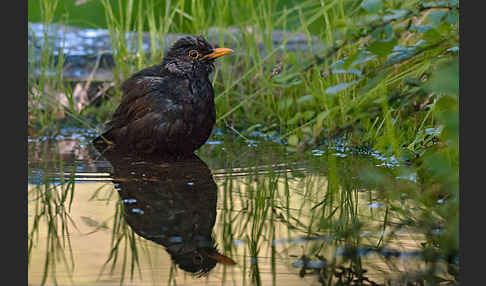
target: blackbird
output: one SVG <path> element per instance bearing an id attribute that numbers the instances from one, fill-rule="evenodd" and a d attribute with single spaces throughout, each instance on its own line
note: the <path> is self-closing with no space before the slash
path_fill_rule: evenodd
<path id="1" fill-rule="evenodd" d="M 123 94 L 121 102 L 114 113 L 111 120 L 107 124 L 108 130 L 94 140 L 94 145 L 103 145 L 107 147 L 147 154 L 158 153 L 181 156 L 189 156 L 206 142 L 212 130 L 216 118 L 213 88 L 208 75 L 213 71 L 215 59 L 233 51 L 227 48 L 215 48 L 202 36 L 186 36 L 177 40 L 170 48 L 160 63 L 146 68 L 134 74 L 121 84 Z"/>

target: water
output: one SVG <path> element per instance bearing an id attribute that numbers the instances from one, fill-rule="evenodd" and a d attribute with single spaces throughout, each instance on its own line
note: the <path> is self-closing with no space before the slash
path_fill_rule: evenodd
<path id="1" fill-rule="evenodd" d="M 437 215 L 448 203 L 447 198 L 435 198 L 425 201 L 418 195 L 420 188 L 413 169 L 373 152 L 350 150 L 341 146 L 331 146 L 302 153 L 292 153 L 283 145 L 258 139 L 244 140 L 216 132 L 207 144 L 192 158 L 182 161 L 169 161 L 158 158 L 137 158 L 126 154 L 100 153 L 89 144 L 89 139 L 79 135 L 82 130 L 70 130 L 52 142 L 45 139 L 29 140 L 29 191 L 28 198 L 29 248 L 29 284 L 88 285 L 402 285 L 442 279 L 456 283 L 455 270 L 458 266 L 457 255 L 451 255 L 449 249 L 433 247 L 432 242 L 445 233 L 449 226 Z"/>

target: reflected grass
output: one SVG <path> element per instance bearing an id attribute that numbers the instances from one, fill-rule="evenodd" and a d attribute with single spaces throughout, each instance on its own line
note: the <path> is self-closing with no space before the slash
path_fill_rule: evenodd
<path id="1" fill-rule="evenodd" d="M 219 188 L 216 223 L 213 231 L 217 242 L 223 253 L 237 262 L 234 267 L 220 266 L 206 279 L 232 285 L 278 285 L 287 279 L 301 279 L 297 282 L 312 281 L 324 285 L 351 285 L 357 280 L 373 285 L 416 283 L 436 284 L 441 281 L 448 285 L 458 284 L 458 246 L 457 199 L 454 195 L 456 180 L 437 180 L 412 165 L 398 164 L 392 166 L 384 165 L 383 159 L 335 145 L 300 157 L 272 144 L 250 144 L 240 139 L 235 146 L 213 145 L 211 150 L 201 150 L 201 155 L 211 157 L 212 172 Z M 67 167 L 61 162 L 53 167 L 54 158 L 45 158 L 45 174 L 53 174 L 52 168 L 65 169 L 66 176 L 42 176 L 43 180 L 33 185 L 29 192 L 29 213 L 33 214 L 29 222 L 29 261 L 32 256 L 41 256 L 46 262 L 43 283 L 54 280 L 59 273 L 72 272 L 79 263 L 73 256 L 70 235 L 76 227 L 70 215 L 76 182 L 76 165 Z M 164 266 L 158 258 L 165 251 L 135 234 L 125 222 L 123 206 L 111 184 L 107 183 L 92 189 L 87 197 L 90 202 L 111 202 L 109 216 L 85 235 L 93 235 L 107 228 L 105 260 L 100 263 L 97 283 L 104 283 L 108 277 L 123 285 L 152 278 L 154 284 L 161 279 L 157 269 Z M 162 278 L 170 285 L 199 282 L 173 265 L 167 264 L 167 275 Z M 38 233 L 43 223 L 48 231 L 45 239 Z M 46 254 L 39 254 L 36 249 L 46 242 Z"/>
<path id="2" fill-rule="evenodd" d="M 70 237 L 73 229 L 77 229 L 75 222 L 71 217 L 70 213 L 75 191 L 75 180 L 74 175 L 77 167 L 73 165 L 68 176 L 54 177 L 48 174 L 48 168 L 44 169 L 45 173 L 42 177 L 42 182 L 29 188 L 28 192 L 29 206 L 28 237 L 28 267 L 30 267 L 30 263 L 33 253 L 39 248 L 44 248 L 45 253 L 42 279 L 41 284 L 43 285 L 48 282 L 49 277 L 57 286 L 56 273 L 60 262 L 64 268 L 65 273 L 72 279 L 71 275 L 75 268 L 75 264 Z M 43 247 L 39 245 L 39 241 L 46 244 Z"/>
<path id="3" fill-rule="evenodd" d="M 262 285 L 262 277 L 271 274 L 274 285 L 282 270 L 275 269 L 277 264 L 286 264 L 290 271 L 302 276 L 314 275 L 324 285 L 348 285 L 357 279 L 372 284 L 426 281 L 433 283 L 444 281 L 454 284 L 458 277 L 439 269 L 448 266 L 448 249 L 430 248 L 427 241 L 436 235 L 431 227 L 444 220 L 434 211 L 442 207 L 430 198 L 424 201 L 420 185 L 408 180 L 396 180 L 398 169 L 376 168 L 370 159 L 341 159 L 330 151 L 326 159 L 316 162 L 319 169 L 303 174 L 291 167 L 282 172 L 273 172 L 274 167 L 264 172 L 250 169 L 247 176 L 243 177 L 226 174 L 221 183 L 223 199 L 219 220 L 221 239 L 226 250 L 240 258 L 239 263 L 243 273 L 242 284 Z M 303 267 L 313 259 L 325 262 L 326 267 L 315 269 Z M 293 257 L 296 264 L 299 260 L 306 261 L 299 272 L 288 259 Z M 411 265 L 404 267 L 403 260 L 394 257 L 409 257 Z M 269 269 L 262 273 L 261 263 Z M 455 205 L 453 201 L 445 204 Z"/>
<path id="4" fill-rule="evenodd" d="M 120 280 L 120 285 L 124 285 L 127 273 L 129 276 L 130 280 L 133 280 L 136 269 L 141 278 L 141 273 L 139 257 L 139 248 L 143 248 L 142 244 L 138 243 L 139 237 L 131 229 L 125 221 L 123 215 L 124 209 L 121 201 L 116 204 L 111 230 L 112 230 L 111 241 L 111 249 L 108 256 L 99 273 L 98 280 L 104 273 L 106 268 L 111 264 L 109 271 L 110 276 L 114 273 L 116 266 L 121 267 L 120 272 L 121 273 Z M 119 256 L 121 256 L 121 262 L 118 261 Z M 148 253 L 147 249 L 144 250 Z M 151 264 L 150 259 L 149 262 Z"/>

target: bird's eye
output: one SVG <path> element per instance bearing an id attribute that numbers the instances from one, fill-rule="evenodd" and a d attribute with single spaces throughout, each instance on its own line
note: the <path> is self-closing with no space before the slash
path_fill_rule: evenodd
<path id="1" fill-rule="evenodd" d="M 190 57 L 195 59 L 196 58 L 200 55 L 199 54 L 196 50 L 191 50 L 190 52 L 189 50 L 189 55 Z"/>

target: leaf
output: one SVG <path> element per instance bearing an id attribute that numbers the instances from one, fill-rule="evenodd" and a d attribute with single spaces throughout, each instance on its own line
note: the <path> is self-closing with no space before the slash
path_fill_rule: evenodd
<path id="1" fill-rule="evenodd" d="M 334 86 L 327 88 L 325 91 L 326 94 L 336 94 L 339 92 L 344 90 L 357 83 L 359 81 L 355 80 L 354 81 L 348 82 L 340 83 Z"/>
<path id="2" fill-rule="evenodd" d="M 362 74 L 360 70 L 353 68 L 349 68 L 351 69 L 333 69 L 331 70 L 332 74 L 352 74 L 358 76 L 362 76 Z"/>
<path id="3" fill-rule="evenodd" d="M 345 58 L 338 60 L 330 65 L 329 68 L 343 68 L 345 64 L 346 60 L 346 58 Z"/>
<path id="4" fill-rule="evenodd" d="M 315 114 L 315 112 L 311 110 L 309 110 L 305 111 L 302 115 L 302 116 L 305 120 L 309 120 L 313 118 Z"/>
<path id="5" fill-rule="evenodd" d="M 288 126 L 289 125 L 293 125 L 298 123 L 302 116 L 302 114 L 303 113 L 299 112 L 297 113 L 296 113 L 294 117 L 287 121 Z"/>
<path id="6" fill-rule="evenodd" d="M 427 128 L 425 129 L 425 133 L 429 135 L 440 135 L 442 131 L 442 125 L 441 127 L 431 128 Z"/>
<path id="7" fill-rule="evenodd" d="M 317 123 L 324 121 L 322 120 L 324 119 L 331 113 L 332 109 L 328 109 L 328 110 L 321 112 L 317 117 Z"/>
<path id="8" fill-rule="evenodd" d="M 404 60 L 408 59 L 414 56 L 416 52 L 416 48 L 414 47 L 407 47 L 396 45 L 393 49 L 393 51 L 389 56 L 385 64 L 390 65 L 398 62 Z"/>
<path id="9" fill-rule="evenodd" d="M 381 56 L 386 56 L 391 53 L 394 47 L 397 43 L 397 42 L 396 38 L 391 40 L 381 41 L 379 40 L 374 42 L 368 47 L 369 51 L 376 55 Z"/>
<path id="10" fill-rule="evenodd" d="M 441 35 L 436 29 L 432 29 L 425 32 L 423 37 L 427 42 L 432 43 L 439 41 L 441 37 Z"/>
<path id="11" fill-rule="evenodd" d="M 412 24 L 410 27 L 410 31 L 413 32 L 425 33 L 426 32 L 432 29 L 433 29 L 433 27 L 426 25 L 416 25 Z"/>
<path id="12" fill-rule="evenodd" d="M 310 94 L 303 96 L 297 99 L 296 102 L 299 104 L 303 104 L 313 100 L 314 98 L 315 97 L 311 94 Z"/>
<path id="13" fill-rule="evenodd" d="M 255 124 L 247 128 L 246 132 L 250 133 L 257 129 L 258 128 L 262 127 L 262 124 L 258 123 L 256 124 Z"/>
<path id="14" fill-rule="evenodd" d="M 361 88 L 359 92 L 360 94 L 364 94 L 375 87 L 382 81 L 386 74 L 385 73 L 381 73 L 376 76 L 368 81 L 365 86 Z"/>
<path id="15" fill-rule="evenodd" d="M 446 50 L 449 52 L 455 52 L 455 53 L 459 52 L 459 47 L 457 46 L 453 47 L 450 48 Z"/>
<path id="16" fill-rule="evenodd" d="M 294 134 L 289 136 L 287 141 L 289 145 L 296 146 L 298 145 L 299 141 L 298 136 Z"/>
<path id="17" fill-rule="evenodd" d="M 383 8 L 383 2 L 380 0 L 366 0 L 361 3 L 361 7 L 370 13 L 376 13 Z"/>
<path id="18" fill-rule="evenodd" d="M 288 52 L 287 55 L 287 63 L 290 65 L 296 65 L 298 64 L 298 60 L 296 55 L 295 52 Z"/>
<path id="19" fill-rule="evenodd" d="M 280 100 L 279 105 L 279 109 L 282 110 L 286 110 L 290 108 L 293 104 L 293 98 L 285 98 L 287 99 Z"/>
<path id="20" fill-rule="evenodd" d="M 280 74 L 274 77 L 273 78 L 274 83 L 276 83 L 280 85 L 281 87 L 286 88 L 297 85 L 301 84 L 302 82 L 299 78 L 299 74 L 297 73 L 292 73 L 290 74 Z"/>
<path id="21" fill-rule="evenodd" d="M 447 16 L 446 17 L 445 21 L 450 24 L 454 24 L 453 25 L 457 23 L 459 19 L 459 18 L 458 14 L 453 12 L 449 12 Z"/>
<path id="22" fill-rule="evenodd" d="M 444 65 L 434 73 L 432 75 L 428 83 L 427 84 L 427 88 L 434 91 L 438 92 L 442 92 L 451 95 L 459 95 L 459 65 L 457 56 L 454 60 L 449 63 Z"/>
<path id="23" fill-rule="evenodd" d="M 356 61 L 356 60 L 360 55 L 361 51 L 356 51 L 348 57 L 346 59 L 343 65 L 344 70 L 345 69 L 348 69 L 352 64 L 352 63 Z"/>
<path id="24" fill-rule="evenodd" d="M 290 74 L 280 74 L 274 77 L 273 78 L 274 81 L 278 83 L 286 83 L 290 82 L 299 75 L 296 73 L 292 73 Z"/>
<path id="25" fill-rule="evenodd" d="M 364 50 L 359 54 L 358 58 L 351 63 L 351 66 L 354 66 L 362 64 L 377 58 L 377 56 L 369 52 L 369 51 Z"/>
<path id="26" fill-rule="evenodd" d="M 386 22 L 400 19 L 404 17 L 410 13 L 410 11 L 406 10 L 389 10 L 386 12 L 390 12 L 391 13 L 387 13 L 383 18 L 383 22 L 384 20 Z"/>
<path id="27" fill-rule="evenodd" d="M 434 11 L 430 13 L 427 18 L 427 24 L 435 28 L 438 28 L 445 19 L 446 19 L 447 13 L 446 11 Z"/>
<path id="28" fill-rule="evenodd" d="M 393 28 L 391 24 L 392 23 L 388 23 L 384 28 L 384 32 L 386 36 L 386 39 L 391 39 L 393 35 Z"/>
<path id="29" fill-rule="evenodd" d="M 438 7 L 440 6 L 445 7 L 457 7 L 459 3 L 459 0 L 445 0 L 441 1 L 423 2 L 421 4 L 423 8 Z"/>
<path id="30" fill-rule="evenodd" d="M 328 110 L 322 112 L 317 116 L 315 125 L 313 127 L 314 137 L 318 137 L 322 130 L 323 120 L 327 117 L 328 117 L 331 112 L 332 109 L 328 109 Z"/>
<path id="31" fill-rule="evenodd" d="M 79 6 L 85 4 L 89 1 L 91 0 L 77 0 L 74 4 L 75 6 Z"/>

